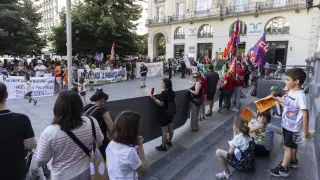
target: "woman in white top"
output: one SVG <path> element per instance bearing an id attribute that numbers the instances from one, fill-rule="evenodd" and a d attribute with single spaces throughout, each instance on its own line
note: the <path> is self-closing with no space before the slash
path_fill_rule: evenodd
<path id="1" fill-rule="evenodd" d="M 43 77 L 44 74 L 46 69 L 48 69 L 42 64 L 44 63 L 40 60 L 38 60 L 37 65 L 36 67 L 35 65 L 34 71 L 36 72 L 35 76 L 38 77 Z"/>
<path id="2" fill-rule="evenodd" d="M 90 119 L 82 115 L 83 111 L 83 104 L 78 94 L 72 91 L 62 91 L 56 101 L 54 107 L 54 118 L 52 124 L 45 129 L 42 133 L 33 157 L 37 162 L 38 166 L 40 167 L 48 163 L 52 158 L 51 180 L 90 180 L 90 158 L 66 133 L 66 131 L 73 133 L 89 150 L 92 149 L 94 141 Z M 104 137 L 96 120 L 92 117 L 96 132 L 96 141 L 101 145 Z"/>
<path id="3" fill-rule="evenodd" d="M 143 138 L 140 136 L 138 136 L 139 128 L 141 117 L 138 113 L 130 111 L 123 111 L 119 117 L 115 120 L 114 128 L 112 134 L 112 141 L 108 145 L 106 151 L 106 155 L 108 170 L 109 180 L 138 180 L 137 172 L 141 176 L 145 176 L 147 169 L 147 164 L 144 151 L 143 144 Z M 136 149 L 135 145 L 139 145 Z"/>

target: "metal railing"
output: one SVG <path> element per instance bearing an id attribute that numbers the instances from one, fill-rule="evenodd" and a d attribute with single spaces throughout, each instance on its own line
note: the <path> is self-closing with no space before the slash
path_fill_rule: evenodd
<path id="1" fill-rule="evenodd" d="M 198 38 L 212 38 L 213 36 L 213 32 L 201 33 L 200 31 L 198 34 Z"/>
<path id="2" fill-rule="evenodd" d="M 313 77 L 313 71 L 314 71 L 312 66 L 304 65 L 280 65 L 282 66 L 275 64 L 269 64 L 268 67 L 265 67 L 264 70 L 260 71 L 260 76 L 261 76 L 266 79 L 273 79 L 284 80 L 285 78 L 285 74 L 286 70 L 293 68 L 302 68 L 305 72 L 307 76 L 305 82 L 308 83 L 309 83 L 310 78 Z"/>
<path id="3" fill-rule="evenodd" d="M 175 34 L 174 37 L 174 39 L 185 39 L 185 34 Z"/>
<path id="4" fill-rule="evenodd" d="M 216 19 L 233 16 L 237 16 L 240 14 L 250 14 L 268 11 L 276 11 L 288 9 L 296 9 L 305 7 L 305 0 L 286 0 L 284 1 L 280 1 L 277 4 L 275 1 L 253 2 L 244 5 L 227 7 L 223 8 L 221 6 L 217 7 L 212 7 L 211 9 L 200 11 L 192 11 L 189 13 L 181 15 L 176 15 L 159 18 L 157 18 L 161 20 L 148 19 L 147 26 L 154 25 L 161 25 L 165 23 L 163 22 L 169 23 L 173 23 L 182 21 L 191 20 L 190 21 L 198 19 L 212 19 L 216 18 Z M 166 1 L 164 0 L 155 0 L 155 3 Z"/>

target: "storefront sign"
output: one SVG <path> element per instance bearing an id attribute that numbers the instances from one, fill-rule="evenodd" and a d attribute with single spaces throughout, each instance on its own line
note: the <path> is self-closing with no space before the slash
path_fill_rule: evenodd
<path id="1" fill-rule="evenodd" d="M 189 36 L 197 36 L 197 28 L 189 28 Z"/>
<path id="2" fill-rule="evenodd" d="M 148 71 L 147 76 L 150 77 L 163 76 L 163 62 L 156 62 L 154 63 L 145 63 L 146 67 L 147 65 Z M 141 76 L 140 71 L 140 67 L 141 63 L 136 63 L 136 77 L 140 77 Z"/>
<path id="3" fill-rule="evenodd" d="M 249 26 L 250 26 L 249 33 L 252 34 L 258 34 L 262 33 L 262 23 L 260 22 L 258 23 L 250 23 Z"/>
<path id="4" fill-rule="evenodd" d="M 86 83 L 87 82 L 93 81 L 95 85 L 96 84 L 105 84 L 113 82 L 117 82 L 122 81 L 126 79 L 126 70 L 123 68 L 120 69 L 106 70 L 97 69 L 91 70 L 93 72 L 87 71 L 83 70 L 85 69 L 80 69 L 77 71 L 78 75 L 78 79 L 79 78 L 83 77 Z"/>
<path id="5" fill-rule="evenodd" d="M 25 78 L 21 76 L 0 76 L 0 81 L 4 83 L 7 86 L 8 96 L 9 99 L 20 99 L 24 97 L 24 96 L 27 92 L 27 86 L 28 86 L 24 81 Z M 52 96 L 54 95 L 54 88 L 55 82 L 54 77 L 31 77 L 30 80 L 30 84 L 32 92 L 32 97 Z"/>

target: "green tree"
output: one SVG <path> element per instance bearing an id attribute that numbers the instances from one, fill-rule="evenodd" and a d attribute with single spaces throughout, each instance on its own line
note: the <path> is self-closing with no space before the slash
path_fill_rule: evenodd
<path id="1" fill-rule="evenodd" d="M 33 4 L 30 0 L 20 0 L 22 1 L 14 0 L 0 0 L 0 55 L 7 54 L 18 56 L 31 55 L 37 55 L 41 53 L 41 49 L 46 45 L 45 39 L 39 36 L 40 30 L 38 27 L 38 23 L 39 23 L 41 19 L 41 15 L 35 11 L 37 11 Z"/>
<path id="2" fill-rule="evenodd" d="M 133 32 L 136 28 L 136 24 L 132 23 L 140 18 L 141 7 L 133 3 L 133 0 L 85 0 L 84 2 L 76 4 L 72 6 L 72 32 L 73 54 L 93 54 L 96 52 L 103 52 L 109 55 L 113 42 L 115 42 L 115 53 L 120 55 L 127 54 L 136 53 L 138 49 L 137 40 L 139 37 Z M 53 43 L 54 50 L 57 54 L 64 55 L 66 54 L 66 33 L 65 31 L 66 27 L 65 10 L 60 15 L 61 25 L 53 29 L 53 33 L 50 39 Z"/>

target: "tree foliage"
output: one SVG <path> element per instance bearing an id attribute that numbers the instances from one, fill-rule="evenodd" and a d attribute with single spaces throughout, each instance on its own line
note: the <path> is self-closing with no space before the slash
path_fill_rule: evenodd
<path id="1" fill-rule="evenodd" d="M 0 0 L 0 55 L 6 54 L 13 55 L 36 55 L 41 53 L 41 49 L 45 46 L 46 43 L 44 39 L 39 36 L 40 30 L 38 27 L 38 23 L 39 23 L 41 19 L 41 15 L 35 11 L 37 11 L 33 4 L 30 0 L 20 0 L 22 1 L 14 0 Z"/>
<path id="2" fill-rule="evenodd" d="M 138 44 L 143 38 L 132 32 L 136 29 L 136 25 L 134 22 L 140 18 L 141 8 L 140 6 L 133 3 L 133 0 L 85 0 L 85 1 L 72 5 L 72 40 L 73 54 L 93 54 L 96 52 L 103 52 L 109 55 L 113 42 L 115 42 L 115 54 L 130 54 L 138 52 L 139 46 Z M 53 43 L 54 50 L 57 54 L 64 55 L 66 54 L 66 25 L 65 10 L 60 15 L 61 23 L 59 27 L 54 28 L 50 39 Z"/>

